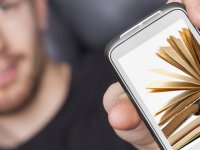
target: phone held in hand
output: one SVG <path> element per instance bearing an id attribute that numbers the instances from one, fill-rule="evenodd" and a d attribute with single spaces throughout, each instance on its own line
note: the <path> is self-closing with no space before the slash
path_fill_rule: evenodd
<path id="1" fill-rule="evenodd" d="M 160 148 L 168 150 L 171 149 L 176 150 L 180 149 L 187 150 L 195 150 L 200 149 L 200 36 L 199 32 L 190 21 L 183 5 L 178 3 L 171 3 L 150 15 L 139 23 L 118 36 L 108 45 L 105 52 L 106 57 L 114 72 L 117 76 L 121 84 L 136 107 L 141 116 Z"/>

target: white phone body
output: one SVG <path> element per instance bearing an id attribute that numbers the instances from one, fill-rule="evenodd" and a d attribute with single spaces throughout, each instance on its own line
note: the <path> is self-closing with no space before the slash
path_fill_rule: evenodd
<path id="1" fill-rule="evenodd" d="M 162 75 L 154 75 L 148 70 L 160 67 L 169 70 L 174 68 L 157 57 L 155 54 L 160 46 L 164 46 L 167 45 L 166 38 L 172 35 L 176 37 L 180 34 L 177 32 L 183 28 L 188 28 L 199 43 L 200 43 L 200 38 L 198 30 L 192 24 L 189 20 L 186 12 L 182 4 L 175 3 L 171 3 L 173 4 L 168 4 L 164 7 L 150 15 L 142 21 L 124 32 L 112 40 L 107 47 L 105 53 L 107 59 L 114 72 L 127 94 L 130 98 L 140 114 L 143 120 L 161 149 L 169 150 L 173 149 L 170 143 L 162 131 L 160 126 L 158 124 L 158 117 L 157 120 L 154 116 L 155 111 L 169 99 L 177 94 L 176 92 L 172 94 L 164 93 L 150 93 L 146 88 L 147 85 L 153 81 L 169 79 L 172 79 L 168 77 L 162 79 Z M 182 148 L 184 150 L 196 150 L 200 149 L 200 136 L 197 139 Z"/>

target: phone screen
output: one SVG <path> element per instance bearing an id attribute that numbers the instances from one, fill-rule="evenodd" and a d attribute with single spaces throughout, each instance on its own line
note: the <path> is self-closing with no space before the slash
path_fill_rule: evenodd
<path id="1" fill-rule="evenodd" d="M 175 22 L 133 49 L 118 59 L 119 63 L 137 92 L 141 99 L 159 127 L 166 137 L 174 150 L 179 149 L 188 150 L 197 149 L 197 145 L 200 146 L 200 73 L 200 46 L 183 19 L 180 19 Z"/>

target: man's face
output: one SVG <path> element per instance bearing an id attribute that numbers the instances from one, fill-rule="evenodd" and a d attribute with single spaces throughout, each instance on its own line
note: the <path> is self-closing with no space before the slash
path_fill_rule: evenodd
<path id="1" fill-rule="evenodd" d="M 9 113 L 18 109 L 23 105 L 29 101 L 34 94 L 35 88 L 39 79 L 41 78 L 42 67 L 44 66 L 44 55 L 42 51 L 41 43 L 41 26 L 40 26 L 38 13 L 36 3 L 31 0 L 0 0 L 0 4 L 5 5 L 4 9 L 0 13 L 0 114 Z M 14 4 L 7 7 L 6 6 L 7 2 L 9 4 Z M 35 0 L 38 1 L 43 1 L 41 0 Z"/>

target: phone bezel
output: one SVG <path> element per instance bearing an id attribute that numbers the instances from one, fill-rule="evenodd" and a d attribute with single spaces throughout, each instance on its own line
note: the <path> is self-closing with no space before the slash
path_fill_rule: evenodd
<path id="1" fill-rule="evenodd" d="M 175 21 L 181 19 L 183 19 L 197 40 L 199 42 L 200 42 L 200 38 L 198 30 L 194 27 L 187 16 L 187 14 L 183 6 L 176 3 L 177 4 L 172 4 L 168 5 L 164 8 L 157 11 L 154 13 L 161 12 L 154 18 L 149 20 L 145 18 L 145 22 L 139 23 L 139 27 L 137 24 L 137 28 L 131 27 L 135 30 L 130 29 L 122 33 L 123 37 L 119 36 L 111 42 L 106 51 L 106 56 L 110 63 L 120 82 L 139 112 L 145 123 L 154 137 L 158 144 L 161 149 L 172 149 L 172 148 L 168 141 L 155 121 L 148 111 L 148 110 L 142 101 L 140 97 L 134 87 L 131 83 L 127 75 L 126 75 L 118 61 L 120 57 L 121 57 L 130 51 L 131 51 L 136 47 L 141 44 L 145 41 L 149 39 L 154 35 L 159 32 L 163 30 L 170 25 Z M 155 25 L 159 23 L 158 22 L 162 23 L 163 24 L 159 27 Z M 145 32 L 149 33 L 147 34 L 149 35 L 142 34 Z M 132 44 L 130 43 L 134 43 L 134 45 Z M 176 15 L 173 14 L 176 13 Z M 126 33 L 126 35 L 123 34 Z"/>

